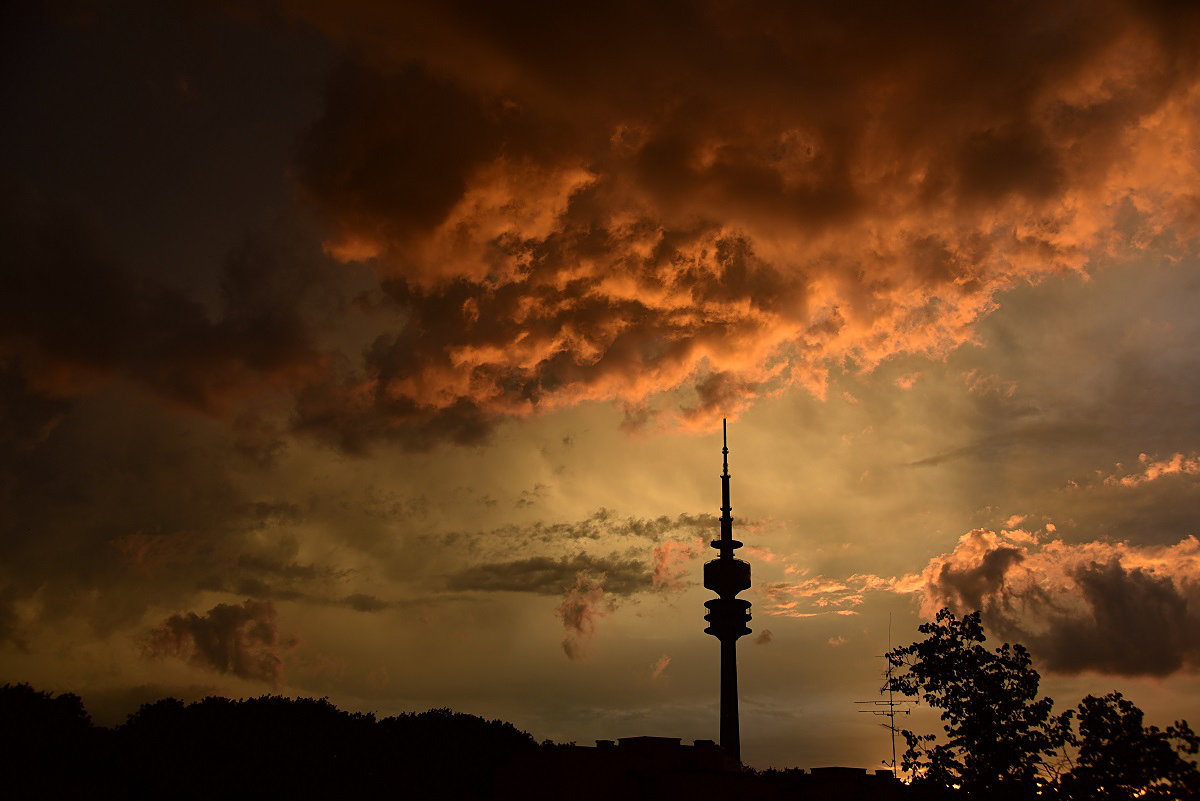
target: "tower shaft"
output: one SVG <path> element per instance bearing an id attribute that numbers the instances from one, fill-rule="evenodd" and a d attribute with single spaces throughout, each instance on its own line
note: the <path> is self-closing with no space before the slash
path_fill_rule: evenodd
<path id="1" fill-rule="evenodd" d="M 739 704 L 736 655 L 736 639 L 726 639 L 721 641 L 721 672 L 720 676 L 721 686 L 720 709 L 720 743 L 740 764 L 740 737 Z"/>

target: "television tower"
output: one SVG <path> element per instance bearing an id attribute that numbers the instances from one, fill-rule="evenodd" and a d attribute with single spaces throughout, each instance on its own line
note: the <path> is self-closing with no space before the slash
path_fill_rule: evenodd
<path id="1" fill-rule="evenodd" d="M 719 597 L 704 603 L 709 612 L 704 618 L 710 624 L 704 632 L 718 638 L 721 647 L 720 728 L 720 744 L 737 762 L 741 763 L 736 656 L 736 640 L 752 631 L 746 624 L 751 618 L 750 612 L 751 602 L 734 597 L 751 586 L 751 570 L 748 562 L 734 557 L 732 552 L 743 545 L 732 537 L 732 523 L 730 499 L 730 477 L 728 468 L 727 423 L 723 420 L 723 456 L 721 524 L 720 538 L 709 543 L 719 552 L 719 557 L 704 564 L 704 587 L 718 593 Z"/>

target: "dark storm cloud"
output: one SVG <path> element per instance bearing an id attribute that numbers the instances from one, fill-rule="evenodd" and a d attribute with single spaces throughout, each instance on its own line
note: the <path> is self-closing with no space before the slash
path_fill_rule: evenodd
<path id="1" fill-rule="evenodd" d="M 215 306 L 204 305 L 181 290 L 125 269 L 108 250 L 100 230 L 77 212 L 16 191 L 5 199 L 0 221 L 4 268 L 0 273 L 0 412 L 0 637 L 19 642 L 22 632 L 80 610 L 100 632 L 136 621 L 150 603 L 180 604 L 201 587 L 272 598 L 327 597 L 340 576 L 307 574 L 295 562 L 295 542 L 277 534 L 298 521 L 298 508 L 251 498 L 237 488 L 230 453 L 240 454 L 250 464 L 269 468 L 285 446 L 279 424 L 249 408 L 233 417 L 232 431 L 221 431 L 219 420 L 250 398 L 287 389 L 324 369 L 325 358 L 314 346 L 309 327 L 340 314 L 339 291 L 327 268 L 284 221 L 242 238 L 220 266 Z M 38 597 L 23 619 L 15 613 L 15 602 Z M 80 592 L 96 594 L 97 600 L 74 610 Z M 173 413 L 182 410 L 204 412 L 212 421 Z M 243 539 L 251 531 L 266 535 Z"/>
<path id="2" fill-rule="evenodd" d="M 6 265 L 0 273 L 0 357 L 9 370 L 19 370 L 27 384 L 48 395 L 66 398 L 93 391 L 114 378 L 125 378 L 167 401 L 206 411 L 218 411 L 237 397 L 272 386 L 287 386 L 314 372 L 322 361 L 296 308 L 316 277 L 311 265 L 276 250 L 274 244 L 250 238 L 229 255 L 222 272 L 220 315 L 214 321 L 201 303 L 164 285 L 132 275 L 116 263 L 77 214 L 33 201 L 21 205 L 10 198 L 0 212 L 0 243 Z"/>
<path id="3" fill-rule="evenodd" d="M 136 111 L 158 97 L 100 95 L 131 128 L 159 123 L 166 137 L 147 141 L 142 165 L 120 126 L 80 125 L 103 139 L 67 136 L 72 165 L 92 164 L 98 147 L 162 194 L 181 152 L 205 162 L 197 131 L 214 132 L 218 111 L 243 123 L 241 139 L 274 143 L 271 158 L 256 158 L 281 176 L 284 163 L 319 220 L 327 253 L 344 262 L 371 260 L 383 280 L 356 308 L 385 331 L 364 349 L 325 354 L 312 296 L 337 295 L 307 237 L 295 235 L 292 249 L 250 240 L 226 259 L 218 304 L 203 303 L 175 282 L 128 271 L 69 216 L 19 202 L 4 209 L 0 355 L 40 392 L 69 398 L 121 377 L 172 403 L 236 416 L 241 455 L 268 467 L 285 446 L 288 425 L 236 406 L 243 399 L 278 390 L 296 395 L 290 428 L 356 454 L 387 440 L 412 449 L 486 442 L 498 420 L 599 400 L 625 408 L 629 427 L 666 424 L 702 428 L 788 386 L 824 396 L 831 368 L 872 368 L 898 353 L 943 354 L 966 341 L 1002 291 L 1057 271 L 1086 269 L 1096 252 L 1173 251 L 1196 236 L 1195 117 L 1187 100 L 1197 84 L 1196 15 L 1185 6 L 1132 3 L 878 5 L 671 3 L 538 4 L 280 2 L 284 16 L 306 22 L 304 36 L 327 39 L 308 71 L 323 69 L 332 42 L 344 50 L 326 85 L 323 107 L 303 130 L 261 132 L 262 97 L 281 95 L 275 82 L 241 81 L 255 32 L 281 47 L 277 13 L 197 14 L 194 43 L 174 48 L 176 20 L 143 13 L 131 40 L 129 14 L 95 14 L 95 34 L 55 42 L 98 47 L 110 38 L 153 55 L 151 84 L 171 87 L 172 111 Z M 40 82 L 82 108 L 77 85 L 21 50 Z M 105 186 L 133 184 L 102 171 L 89 179 L 85 196 L 105 206 Z M 236 55 L 204 72 L 201 44 L 220 41 Z M 25 154 L 47 156 L 33 122 L 16 133 Z M 136 60 L 104 65 L 121 87 Z M 305 118 L 298 100 L 278 110 L 292 127 Z M 287 47 L 270 52 L 299 72 Z M 52 197 L 76 191 L 56 177 Z M 220 206 L 216 190 L 194 200 Z M 206 184 L 189 165 L 188 186 Z"/>
<path id="4" fill-rule="evenodd" d="M 1097 542 L 1069 544 L 1057 539 L 1044 540 L 1021 530 L 998 533 L 978 529 L 963 536 L 954 551 L 932 559 L 919 580 L 925 614 L 947 605 L 958 613 L 982 609 L 985 624 L 1001 638 L 1026 644 L 1046 668 L 1063 674 L 1090 671 L 1113 674 L 1163 676 L 1200 666 L 1200 542 L 1190 536 L 1171 546 L 1142 546 Z"/>
<path id="5" fill-rule="evenodd" d="M 602 557 L 583 553 L 559 557 L 538 556 L 501 562 L 481 563 L 446 576 L 446 589 L 455 592 L 516 592 L 562 596 L 556 613 L 564 628 L 563 651 L 569 660 L 579 660 L 586 657 L 601 619 L 616 609 L 619 599 L 657 589 L 661 591 L 682 588 L 682 583 L 667 584 L 662 581 L 663 561 L 656 547 L 652 559 L 614 553 Z"/>
<path id="6" fill-rule="evenodd" d="M 209 591 L 228 592 L 257 599 L 288 600 L 303 600 L 334 605 L 342 602 L 328 596 L 330 588 L 336 588 L 355 572 L 328 566 L 296 561 L 298 546 L 295 539 L 280 533 L 268 543 L 258 543 L 256 549 L 245 548 L 235 557 L 230 553 L 226 561 L 219 565 L 219 572 L 214 572 L 199 582 L 199 588 Z"/>
<path id="7" fill-rule="evenodd" d="M 652 587 L 652 573 L 645 560 L 616 554 L 600 557 L 580 553 L 573 556 L 555 559 L 548 557 L 534 557 L 506 562 L 481 564 L 464 569 L 447 577 L 445 586 L 452 591 L 478 591 L 491 592 L 502 591 L 557 595 L 568 593 L 576 584 L 579 575 L 592 576 L 594 583 L 608 593 L 623 597 Z"/>
<path id="8" fill-rule="evenodd" d="M 1200 664 L 1200 591 L 1195 584 L 1178 586 L 1172 580 L 1138 568 L 1126 569 L 1117 561 L 1080 568 L 1072 575 L 1092 613 L 1091 619 L 1057 618 L 1047 632 L 1035 635 L 1032 644 L 1051 670 L 1069 673 L 1091 670 L 1116 674 L 1165 676 L 1185 668 L 1194 669 Z"/>
<path id="9" fill-rule="evenodd" d="M 600 508 L 582 520 L 553 522 L 538 521 L 525 525 L 510 525 L 484 532 L 452 532 L 447 534 L 427 535 L 421 538 L 431 543 L 441 542 L 450 545 L 466 545 L 471 548 L 490 547 L 505 543 L 519 543 L 523 547 L 532 543 L 557 544 L 615 538 L 638 538 L 657 543 L 669 537 L 693 537 L 698 533 L 710 531 L 716 524 L 714 515 L 682 513 L 674 516 L 664 515 L 652 518 L 622 516 L 607 508 Z"/>
<path id="10" fill-rule="evenodd" d="M 948 563 L 943 565 L 936 578 L 937 587 L 945 598 L 952 599 L 955 606 L 961 609 L 980 609 L 985 595 L 991 595 L 1002 587 L 1008 570 L 1024 558 L 1020 549 L 1009 547 L 998 547 L 986 552 L 978 564 L 964 567 Z"/>
<path id="11" fill-rule="evenodd" d="M 829 369 L 848 364 L 868 370 L 896 353 L 945 353 L 965 341 L 1002 291 L 1055 271 L 1086 269 L 1096 253 L 1150 248 L 1169 251 L 1196 237 L 1193 153 L 1198 131 L 1187 98 L 1197 84 L 1197 14 L 1182 5 L 1133 3 L 868 5 L 767 3 L 496 5 L 479 3 L 333 4 L 297 1 L 282 5 L 355 53 L 328 83 L 325 111 L 306 135 L 296 174 L 328 225 L 327 250 L 340 260 L 375 260 L 397 323 L 356 363 L 302 391 L 297 427 L 353 451 L 385 438 L 413 447 L 484 441 L 496 420 L 594 400 L 616 401 L 647 424 L 656 416 L 698 427 L 789 385 L 823 395 Z"/>
<path id="12" fill-rule="evenodd" d="M 276 683 L 282 678 L 282 661 L 280 654 L 287 645 L 281 641 L 277 627 L 275 607 L 270 602 L 247 600 L 242 605 L 219 604 L 203 615 L 190 612 L 170 616 L 146 635 L 145 643 L 147 654 L 155 658 L 172 657 L 184 658 L 198 667 L 221 673 L 229 673 L 243 678 Z"/>
<path id="13" fill-rule="evenodd" d="M 101 635 L 138 623 L 149 607 L 185 607 L 197 592 L 208 589 L 265 598 L 310 598 L 329 603 L 347 594 L 348 572 L 302 559 L 294 529 L 304 522 L 306 513 L 295 504 L 257 496 L 241 486 L 241 474 L 220 424 L 203 417 L 174 415 L 143 395 L 111 390 L 61 404 L 30 398 L 22 376 L 9 370 L 5 403 L 42 409 L 25 417 L 35 422 L 0 449 L 0 639 L 19 643 L 39 632 L 54 632 L 64 618 L 79 617 Z"/>
<path id="14" fill-rule="evenodd" d="M 466 190 L 471 169 L 495 154 L 503 139 L 505 108 L 485 109 L 477 95 L 413 63 L 394 74 L 381 74 L 347 61 L 334 72 L 328 91 L 329 104 L 322 119 L 309 131 L 297 162 L 298 177 L 316 201 L 376 229 L 371 239 L 403 237 L 439 222 Z"/>
<path id="15" fill-rule="evenodd" d="M 345 597 L 342 602 L 350 608 L 362 612 L 371 612 L 380 611 L 390 607 L 389 603 L 373 595 L 361 593 L 356 593 Z"/>
<path id="16" fill-rule="evenodd" d="M 3 363 L 0 367 L 0 459 L 8 459 L 20 451 L 35 446 L 50 433 L 70 407 L 70 402 L 54 395 L 39 392 L 32 388 L 15 366 Z"/>
<path id="17" fill-rule="evenodd" d="M 283 437 L 283 431 L 275 422 L 253 411 L 247 411 L 238 415 L 232 422 L 232 428 L 235 435 L 234 449 L 246 460 L 261 467 L 268 468 L 274 465 L 281 454 L 286 450 L 287 444 Z"/>
<path id="18" fill-rule="evenodd" d="M 374 442 L 393 442 L 410 450 L 425 451 L 445 442 L 461 445 L 480 445 L 488 442 L 497 421 L 469 399 L 461 398 L 443 409 L 413 402 L 410 398 L 391 398 L 370 382 L 363 381 L 359 375 L 350 371 L 337 371 L 318 382 L 303 387 L 298 393 L 294 430 L 303 434 L 310 434 L 349 453 L 364 455 Z"/>
<path id="19" fill-rule="evenodd" d="M 191 591 L 187 574 L 192 569 L 214 568 L 228 557 L 230 539 L 239 531 L 258 527 L 244 497 L 231 484 L 226 473 L 197 443 L 198 435 L 143 404 L 125 404 L 111 398 L 74 405 L 44 437 L 25 447 L 6 452 L 0 480 L 0 581 L 6 598 L 39 599 L 36 616 L 25 625 L 42 626 L 67 613 L 82 612 L 101 632 L 137 619 L 154 595 L 170 602 Z M 93 599 L 81 609 L 76 607 L 81 594 Z"/>

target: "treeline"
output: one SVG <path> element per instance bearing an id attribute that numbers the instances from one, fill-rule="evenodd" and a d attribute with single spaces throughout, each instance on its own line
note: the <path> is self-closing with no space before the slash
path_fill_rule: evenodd
<path id="1" fill-rule="evenodd" d="M 532 765 L 544 748 L 511 724 L 441 709 L 377 719 L 374 715 L 341 711 L 326 700 L 269 696 L 238 701 L 212 697 L 188 705 L 171 698 L 144 705 L 123 724 L 112 728 L 94 726 L 80 698 L 70 693 L 56 696 L 19 684 L 0 687 L 0 765 L 0 792 L 13 799 L 220 799 L 338 799 L 369 798 L 458 799 L 522 797 L 515 776 Z"/>
<path id="2" fill-rule="evenodd" d="M 891 690 L 919 699 L 941 712 L 942 734 L 903 731 L 908 746 L 901 763 L 915 794 L 923 798 L 992 801 L 1134 801 L 1192 801 L 1200 798 L 1200 773 L 1193 758 L 1200 749 L 1200 739 L 1183 719 L 1164 729 L 1145 724 L 1143 712 L 1119 692 L 1085 697 L 1077 707 L 1054 714 L 1054 700 L 1039 695 L 1040 676 L 1024 646 L 1005 644 L 989 651 L 979 611 L 960 618 L 943 608 L 934 620 L 919 627 L 926 639 L 889 651 Z"/>
<path id="3" fill-rule="evenodd" d="M 1055 714 L 1053 700 L 1039 695 L 1040 678 L 1023 646 L 1006 644 L 988 649 L 978 612 L 959 619 L 945 609 L 920 629 L 926 639 L 890 651 L 892 689 L 941 711 L 942 734 L 904 732 L 908 745 L 900 766 L 908 784 L 874 781 L 835 785 L 802 771 L 729 772 L 713 766 L 672 767 L 656 760 L 618 760 L 612 752 L 537 741 L 511 724 L 442 709 L 387 717 L 341 711 L 326 700 L 269 696 L 238 701 L 213 697 L 189 704 L 170 698 L 144 705 L 119 727 L 95 727 L 78 695 L 44 693 L 24 684 L 0 686 L 0 789 L 7 798 L 209 801 L 387 798 L 438 801 L 521 799 L 525 801 L 680 798 L 731 801 L 842 801 L 1200 801 L 1200 775 L 1193 757 L 1200 751 L 1200 739 L 1182 719 L 1163 729 L 1145 723 L 1142 711 L 1119 693 L 1085 697 L 1078 706 Z"/>

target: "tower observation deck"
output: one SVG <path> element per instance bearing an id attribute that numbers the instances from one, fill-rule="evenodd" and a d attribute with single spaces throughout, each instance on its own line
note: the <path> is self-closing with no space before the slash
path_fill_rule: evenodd
<path id="1" fill-rule="evenodd" d="M 705 632 L 719 639 L 721 648 L 720 695 L 720 745 L 740 763 L 740 730 L 739 726 L 736 651 L 737 639 L 752 632 L 747 623 L 751 618 L 749 601 L 736 598 L 737 594 L 751 586 L 751 570 L 748 562 L 734 557 L 733 552 L 743 544 L 733 538 L 730 498 L 730 478 L 728 467 L 727 422 L 723 421 L 722 515 L 720 519 L 720 537 L 710 543 L 719 553 L 719 557 L 704 564 L 704 587 L 717 593 L 719 597 L 708 601 L 704 605 L 709 610 L 704 619 L 710 623 Z"/>

